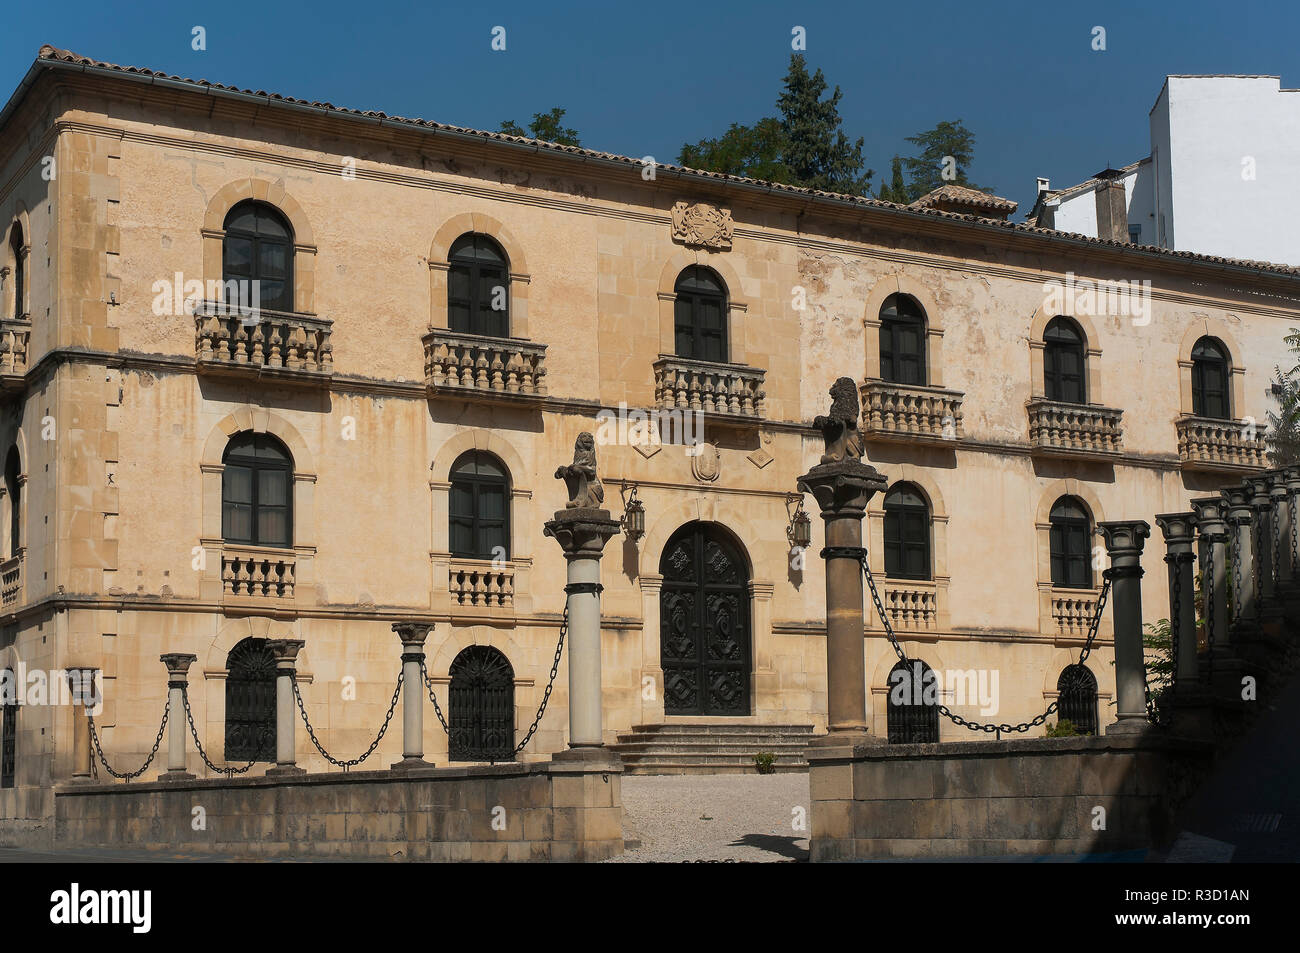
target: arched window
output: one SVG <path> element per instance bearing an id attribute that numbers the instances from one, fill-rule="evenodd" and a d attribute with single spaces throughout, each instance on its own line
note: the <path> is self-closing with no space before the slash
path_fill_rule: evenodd
<path id="1" fill-rule="evenodd" d="M 1057 316 L 1048 323 L 1044 331 L 1044 375 L 1045 395 L 1047 399 L 1070 403 L 1085 403 L 1087 398 L 1085 379 L 1086 360 L 1084 335 L 1076 323 L 1068 318 Z"/>
<path id="2" fill-rule="evenodd" d="M 1192 395 L 1194 415 L 1208 418 L 1231 419 L 1229 394 L 1230 364 L 1227 350 L 1218 339 L 1206 336 L 1199 339 L 1192 349 Z"/>
<path id="3" fill-rule="evenodd" d="M 1076 663 L 1063 669 L 1058 679 L 1058 720 L 1069 720 L 1079 733 L 1098 734 L 1097 689 L 1096 678 L 1087 667 Z"/>
<path id="4" fill-rule="evenodd" d="M 457 458 L 450 472 L 449 529 L 450 552 L 455 556 L 478 559 L 509 558 L 509 512 L 510 484 L 508 471 L 498 459 L 484 452 L 470 451 Z"/>
<path id="5" fill-rule="evenodd" d="M 1091 561 L 1092 524 L 1090 515 L 1083 502 L 1072 496 L 1062 496 L 1053 506 L 1050 512 L 1050 556 L 1052 585 L 1061 588 L 1093 588 Z"/>
<path id="6" fill-rule="evenodd" d="M 276 761 L 276 664 L 274 656 L 265 639 L 247 637 L 232 648 L 226 660 L 227 676 L 225 686 L 225 758 L 227 762 Z"/>
<path id="7" fill-rule="evenodd" d="M 461 236 L 452 244 L 449 254 L 448 297 L 448 327 L 455 332 L 505 338 L 509 336 L 509 278 L 507 257 L 499 245 L 487 236 L 472 233 Z"/>
<path id="8" fill-rule="evenodd" d="M 249 200 L 236 204 L 226 216 L 223 250 L 223 291 L 226 303 L 252 305 L 251 288 L 258 288 L 258 303 L 262 309 L 287 312 L 294 311 L 293 286 L 293 232 L 287 220 L 277 209 L 267 203 Z"/>
<path id="9" fill-rule="evenodd" d="M 902 384 L 924 386 L 927 382 L 925 347 L 925 315 L 919 304 L 908 295 L 892 294 L 885 299 L 880 312 L 880 373 L 883 380 Z"/>
<path id="10" fill-rule="evenodd" d="M 6 458 L 4 473 L 4 483 L 9 506 L 9 519 L 7 543 L 5 554 L 8 558 L 17 555 L 21 547 L 21 492 L 19 456 L 16 447 L 11 447 Z"/>
<path id="11" fill-rule="evenodd" d="M 913 579 L 931 579 L 930 514 L 926 498 L 914 484 L 904 482 L 895 484 L 886 495 L 884 501 L 884 549 L 886 577 Z"/>
<path id="12" fill-rule="evenodd" d="M 489 646 L 474 645 L 460 651 L 450 668 L 449 713 L 449 761 L 514 761 L 514 673 L 508 659 L 498 650 Z"/>
<path id="13" fill-rule="evenodd" d="M 232 437 L 223 455 L 222 504 L 222 531 L 225 542 L 280 548 L 292 546 L 292 479 L 293 462 L 288 450 L 273 436 L 248 432 Z"/>
<path id="14" fill-rule="evenodd" d="M 15 319 L 24 317 L 25 311 L 25 262 L 23 253 L 24 239 L 21 224 L 15 221 L 12 226 L 10 240 L 10 253 L 13 259 L 14 302 L 12 315 Z"/>
<path id="15" fill-rule="evenodd" d="M 924 661 L 912 659 L 905 662 L 900 659 L 891 670 L 888 682 L 887 709 L 887 734 L 889 744 L 924 743 L 937 743 L 939 739 L 938 683 L 934 672 Z"/>
<path id="16" fill-rule="evenodd" d="M 678 357 L 719 363 L 728 361 L 726 289 L 718 275 L 710 269 L 702 266 L 690 266 L 681 273 L 675 285 L 675 352 Z"/>
<path id="17" fill-rule="evenodd" d="M 7 668 L 0 675 L 0 716 L 3 720 L 3 724 L 0 728 L 0 788 L 13 788 L 15 784 L 16 762 L 16 742 L 19 693 L 21 689 L 17 682 L 14 670 Z"/>

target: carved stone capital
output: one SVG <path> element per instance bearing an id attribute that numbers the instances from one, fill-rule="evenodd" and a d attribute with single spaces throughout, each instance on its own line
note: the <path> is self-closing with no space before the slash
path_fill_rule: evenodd
<path id="1" fill-rule="evenodd" d="M 621 524 L 613 518 L 608 510 L 593 508 L 574 508 L 555 512 L 554 519 L 544 524 L 544 535 L 557 539 L 568 559 L 583 558 L 599 558 L 608 540 L 621 532 Z"/>
<path id="2" fill-rule="evenodd" d="M 1197 517 L 1195 512 L 1186 512 L 1156 515 L 1155 520 L 1162 530 L 1168 555 L 1191 554 L 1196 533 Z"/>
<path id="3" fill-rule="evenodd" d="M 888 480 L 873 467 L 853 458 L 839 462 L 819 464 L 798 479 L 798 488 L 803 492 L 811 493 L 819 505 L 824 521 L 848 516 L 861 519 L 871 496 L 888 488 Z"/>
<path id="4" fill-rule="evenodd" d="M 1248 524 L 1251 520 L 1253 512 L 1251 501 L 1253 492 L 1248 483 L 1241 486 L 1227 487 L 1220 491 L 1228 509 L 1227 516 L 1229 520 Z"/>
<path id="5" fill-rule="evenodd" d="M 296 639 L 272 639 L 267 642 L 268 647 L 276 659 L 278 671 L 293 671 L 297 657 L 306 640 Z"/>
<path id="6" fill-rule="evenodd" d="M 406 621 L 392 624 L 391 628 L 398 636 L 406 652 L 422 652 L 425 641 L 434 627 L 434 623 Z"/>
<path id="7" fill-rule="evenodd" d="M 1143 520 L 1100 521 L 1096 532 L 1103 537 L 1113 567 L 1138 566 L 1144 546 L 1144 540 L 1150 536 L 1150 524 Z"/>
<path id="8" fill-rule="evenodd" d="M 679 201 L 672 208 L 672 236 L 674 241 L 690 246 L 729 250 L 732 245 L 734 227 L 730 211 L 707 203 Z"/>
<path id="9" fill-rule="evenodd" d="M 189 666 L 197 659 L 196 654 L 170 653 L 160 655 L 160 660 L 167 668 L 169 687 L 180 687 L 186 684 Z"/>

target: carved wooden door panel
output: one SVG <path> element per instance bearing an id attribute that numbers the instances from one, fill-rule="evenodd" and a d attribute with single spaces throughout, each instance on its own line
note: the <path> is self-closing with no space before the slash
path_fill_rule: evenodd
<path id="1" fill-rule="evenodd" d="M 750 666 L 751 648 L 748 582 L 744 561 L 733 545 L 698 522 L 679 529 L 666 546 L 660 567 L 664 580 L 661 595 L 661 664 L 664 674 L 665 715 L 708 715 L 733 716 L 750 714 Z"/>

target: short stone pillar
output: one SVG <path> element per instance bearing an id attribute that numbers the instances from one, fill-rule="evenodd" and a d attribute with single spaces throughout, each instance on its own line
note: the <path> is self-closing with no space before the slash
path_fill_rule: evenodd
<path id="1" fill-rule="evenodd" d="M 871 496 L 888 488 L 887 480 L 873 467 L 862 463 L 863 444 L 857 429 L 859 407 L 856 383 L 844 376 L 831 387 L 832 403 L 829 416 L 818 416 L 813 423 L 822 433 L 826 450 L 819 463 L 798 479 L 798 490 L 812 494 L 820 508 L 825 527 L 825 547 L 821 553 L 826 563 L 826 645 L 828 700 L 828 735 L 812 738 L 810 745 L 884 744 L 884 739 L 871 733 L 867 715 L 863 598 L 864 591 L 862 519 Z"/>
<path id="2" fill-rule="evenodd" d="M 1199 539 L 1199 561 L 1202 574 L 1202 612 L 1207 624 L 1206 637 L 1210 653 L 1225 651 L 1229 644 L 1229 625 L 1227 599 L 1227 526 L 1225 521 L 1226 505 L 1221 497 L 1208 497 L 1190 500 L 1196 516 Z"/>
<path id="3" fill-rule="evenodd" d="M 198 657 L 193 654 L 170 653 L 161 655 L 160 659 L 166 667 L 168 675 L 169 714 L 167 768 L 158 778 L 164 781 L 187 780 L 193 779 L 195 775 L 186 772 L 186 750 L 185 735 L 188 725 L 185 709 L 185 696 L 188 668 Z"/>
<path id="4" fill-rule="evenodd" d="M 1177 651 L 1177 667 L 1174 673 L 1174 686 L 1183 687 L 1193 685 L 1198 677 L 1195 584 L 1195 555 L 1193 550 L 1196 530 L 1196 512 L 1157 515 L 1155 519 L 1162 531 L 1166 545 L 1170 602 L 1170 624 L 1177 627 L 1170 631 Z"/>
<path id="5" fill-rule="evenodd" d="M 1103 536 L 1111 564 L 1108 574 L 1112 588 L 1117 696 L 1117 721 L 1107 726 L 1106 734 L 1129 734 L 1144 731 L 1148 725 L 1146 708 L 1145 669 L 1141 599 L 1141 580 L 1143 573 L 1140 562 L 1145 540 L 1150 534 L 1150 524 L 1142 520 L 1100 522 L 1097 531 Z"/>
<path id="6" fill-rule="evenodd" d="M 1257 571 L 1256 589 L 1261 605 L 1256 608 L 1261 610 L 1264 604 L 1272 605 L 1276 600 L 1276 591 L 1274 574 L 1273 519 L 1273 505 L 1271 495 L 1271 481 L 1267 475 L 1243 479 L 1243 484 L 1251 493 L 1250 503 L 1256 532 L 1253 537 L 1255 567 Z"/>
<path id="7" fill-rule="evenodd" d="M 1232 548 L 1233 570 L 1227 581 L 1234 608 L 1232 622 L 1239 625 L 1253 623 L 1256 618 L 1255 582 L 1254 573 L 1255 566 L 1252 543 L 1252 523 L 1254 512 L 1251 502 L 1252 492 L 1248 485 L 1224 488 L 1221 493 L 1227 505 L 1227 520 L 1233 544 Z"/>
<path id="8" fill-rule="evenodd" d="M 306 774 L 305 769 L 296 766 L 295 728 L 296 706 L 294 694 L 295 665 L 298 654 L 306 641 L 299 639 L 274 639 L 267 642 L 268 647 L 275 657 L 277 681 L 276 694 L 276 766 L 265 771 L 268 776 L 276 776 Z"/>
<path id="9" fill-rule="evenodd" d="M 555 512 L 553 519 L 545 523 L 544 534 L 557 540 L 567 560 L 566 602 L 568 619 L 569 758 L 584 759 L 614 758 L 603 746 L 602 669 L 601 649 L 600 568 L 603 550 L 608 540 L 619 533 L 622 525 L 602 506 L 604 491 L 598 477 L 593 435 L 583 432 L 576 440 L 573 464 L 556 469 L 556 477 L 565 480 L 570 497 L 565 509 Z"/>
<path id="10" fill-rule="evenodd" d="M 69 684 L 71 708 L 73 715 L 73 761 L 71 782 L 76 783 L 93 783 L 91 768 L 92 755 L 88 717 L 90 710 L 98 701 L 95 690 L 95 682 L 99 669 L 92 667 L 72 667 L 64 671 Z M 76 711 L 78 704 L 85 710 L 80 713 Z"/>
<path id="11" fill-rule="evenodd" d="M 392 629 L 398 636 L 402 643 L 403 705 L 403 760 L 392 765 L 393 770 L 408 770 L 433 767 L 433 763 L 424 760 L 423 743 L 423 702 L 425 695 L 422 668 L 425 657 L 424 644 L 430 632 L 435 626 L 431 623 L 401 622 L 392 624 Z"/>

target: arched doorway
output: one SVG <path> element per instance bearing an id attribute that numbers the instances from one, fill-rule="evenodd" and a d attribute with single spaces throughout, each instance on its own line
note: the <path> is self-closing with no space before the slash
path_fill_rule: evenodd
<path id="1" fill-rule="evenodd" d="M 276 663 L 266 639 L 249 637 L 233 647 L 227 657 L 225 756 L 227 762 L 245 761 L 272 762 L 276 760 Z"/>
<path id="2" fill-rule="evenodd" d="M 663 578 L 661 597 L 661 665 L 664 675 L 665 715 L 704 715 L 737 716 L 750 715 L 751 637 L 749 619 L 748 573 L 744 557 L 735 544 L 714 527 L 694 521 L 676 531 L 665 546 L 659 567 Z"/>
<path id="3" fill-rule="evenodd" d="M 889 744 L 935 743 L 939 741 L 938 685 L 935 673 L 924 661 L 912 659 L 905 662 L 900 659 L 891 670 L 888 681 L 887 710 L 887 735 Z"/>
<path id="4" fill-rule="evenodd" d="M 514 672 L 506 656 L 491 646 L 470 646 L 459 653 L 450 667 L 449 736 L 449 761 L 514 761 Z"/>

